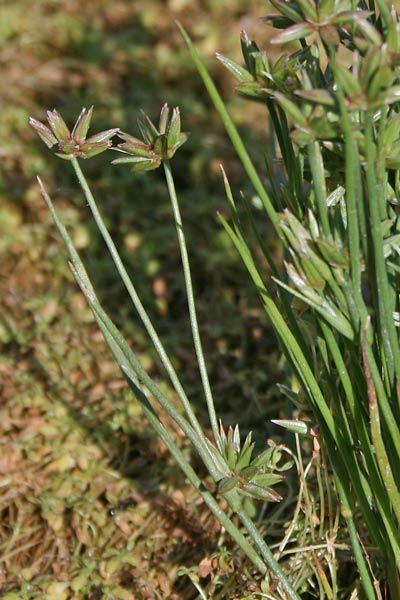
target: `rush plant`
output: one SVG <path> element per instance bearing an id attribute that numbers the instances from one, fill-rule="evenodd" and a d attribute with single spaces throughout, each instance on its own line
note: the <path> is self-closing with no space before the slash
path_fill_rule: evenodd
<path id="1" fill-rule="evenodd" d="M 118 272 L 160 358 L 184 410 L 183 415 L 141 366 L 138 358 L 103 309 L 82 262 L 41 181 L 40 188 L 68 250 L 73 273 L 123 373 L 147 417 L 205 503 L 262 575 L 272 573 L 275 580 L 264 597 L 298 599 L 303 592 L 319 598 L 368 598 L 400 598 L 400 409 L 399 282 L 400 224 L 397 211 L 400 203 L 400 26 L 397 10 L 380 0 L 367 3 L 347 0 L 270 0 L 276 12 L 265 19 L 278 30 L 272 41 L 284 48 L 275 62 L 243 31 L 241 35 L 244 66 L 218 54 L 219 59 L 237 79 L 237 93 L 265 105 L 274 152 L 266 155 L 266 173 L 258 173 L 201 59 L 186 32 L 180 29 L 200 74 L 255 191 L 266 220 L 270 221 L 284 250 L 284 263 L 278 265 L 270 252 L 250 202 L 243 196 L 251 231 L 243 223 L 225 171 L 223 179 L 232 219 L 220 219 L 249 272 L 293 375 L 290 386 L 280 386 L 294 410 L 280 425 L 295 433 L 300 456 L 300 438 L 316 430 L 332 475 L 319 484 L 321 505 L 327 493 L 331 512 L 335 510 L 329 487 L 331 478 L 337 491 L 341 516 L 340 537 L 348 542 L 357 570 L 346 586 L 337 583 L 337 565 L 334 559 L 324 570 L 315 554 L 311 575 L 303 578 L 294 561 L 290 570 L 278 562 L 281 550 L 296 530 L 294 525 L 281 533 L 284 540 L 275 555 L 245 509 L 244 497 L 267 501 L 282 499 L 274 488 L 290 465 L 279 448 L 269 449 L 254 457 L 251 435 L 242 443 L 238 427 L 226 430 L 219 424 L 202 348 L 185 235 L 170 161 L 188 137 L 181 130 L 180 110 L 163 107 L 157 125 L 142 111 L 139 121 L 141 139 L 113 128 L 86 139 L 92 111 L 83 110 L 72 133 L 56 110 L 48 113 L 49 127 L 33 119 L 30 123 L 54 154 L 70 161 Z M 124 265 L 78 162 L 108 149 L 116 134 L 123 141 L 113 148 L 121 154 L 112 163 L 141 172 L 163 167 L 179 245 L 193 339 L 213 437 L 208 440 Z M 153 407 L 155 402 L 171 417 L 193 445 L 230 509 L 226 512 L 188 464 Z M 254 257 L 254 244 L 258 244 L 273 274 L 270 282 Z M 303 486 L 305 473 L 300 460 L 299 467 Z M 240 529 L 232 513 L 239 515 Z"/>
<path id="2" fill-rule="evenodd" d="M 227 180 L 226 185 L 234 225 L 221 221 L 240 254 L 260 294 L 265 310 L 300 386 L 300 392 L 287 391 L 291 401 L 310 411 L 312 420 L 318 424 L 336 482 L 342 512 L 359 571 L 363 592 L 369 600 L 389 594 L 392 599 L 400 596 L 400 436 L 399 385 L 400 381 L 399 312 L 399 278 L 400 224 L 398 216 L 399 192 L 400 25 L 397 10 L 384 2 L 286 1 L 270 0 L 278 13 L 265 18 L 280 31 L 271 42 L 291 47 L 274 62 L 243 32 L 241 37 L 244 67 L 223 56 L 218 57 L 236 78 L 238 94 L 265 104 L 278 148 L 268 162 L 269 186 L 265 190 L 213 85 L 189 39 L 185 37 L 201 75 L 268 216 L 285 250 L 284 272 L 279 274 L 256 227 L 257 240 L 271 265 L 277 287 L 275 299 L 253 258 Z"/>

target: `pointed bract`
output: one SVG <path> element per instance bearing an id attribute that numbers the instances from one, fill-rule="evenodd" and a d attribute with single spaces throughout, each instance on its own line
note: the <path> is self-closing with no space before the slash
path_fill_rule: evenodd
<path id="1" fill-rule="evenodd" d="M 169 109 L 168 104 L 165 103 L 162 108 L 161 110 L 159 122 L 159 133 L 161 134 L 165 134 L 167 129 L 169 113 Z"/>
<path id="2" fill-rule="evenodd" d="M 47 119 L 53 132 L 55 136 L 59 142 L 66 139 L 66 138 L 70 137 L 70 132 L 65 122 L 59 113 L 55 110 L 51 111 L 47 111 Z"/>
<path id="3" fill-rule="evenodd" d="M 119 128 L 115 128 L 107 130 L 98 133 L 90 137 L 86 140 L 86 143 L 95 144 L 100 143 L 104 143 L 110 141 L 112 137 L 113 137 L 119 132 Z"/>
<path id="4" fill-rule="evenodd" d="M 105 151 L 111 147 L 111 140 L 95 143 L 91 143 L 89 139 L 81 146 L 81 150 L 82 158 L 88 159 L 93 157 Z"/>
<path id="5" fill-rule="evenodd" d="M 159 135 L 159 131 L 158 130 L 143 110 L 141 110 L 139 119 L 138 117 L 138 122 L 139 128 L 145 141 L 150 144 L 154 143 L 154 142 Z"/>
<path id="6" fill-rule="evenodd" d="M 29 123 L 35 130 L 39 136 L 49 149 L 53 147 L 53 146 L 57 144 L 58 140 L 57 139 L 49 128 L 42 123 L 31 117 L 29 119 Z"/>
<path id="7" fill-rule="evenodd" d="M 88 110 L 83 108 L 76 122 L 72 132 L 72 137 L 79 141 L 85 141 L 87 134 L 89 128 L 93 110 L 93 106 Z"/>

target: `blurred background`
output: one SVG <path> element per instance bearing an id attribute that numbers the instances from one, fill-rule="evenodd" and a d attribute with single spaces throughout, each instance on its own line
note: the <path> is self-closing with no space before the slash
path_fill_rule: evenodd
<path id="1" fill-rule="evenodd" d="M 56 108 L 71 127 L 83 106 L 95 106 L 90 133 L 113 127 L 138 135 L 136 120 L 141 107 L 155 120 L 163 103 L 180 107 L 183 131 L 191 131 L 190 139 L 174 158 L 173 167 L 186 231 L 198 305 L 200 327 L 217 405 L 217 412 L 227 426 L 239 422 L 243 435 L 252 428 L 263 445 L 270 432 L 269 417 L 279 417 L 279 402 L 274 385 L 281 375 L 278 352 L 256 296 L 238 257 L 218 222 L 217 213 L 229 214 L 218 164 L 223 163 L 238 198 L 240 190 L 251 199 L 253 194 L 189 56 L 174 22 L 177 18 L 187 30 L 206 63 L 261 173 L 269 144 L 267 115 L 262 106 L 235 97 L 233 77 L 215 59 L 216 50 L 241 63 L 239 32 L 244 29 L 263 47 L 267 47 L 268 29 L 261 19 L 268 9 L 261 0 L 43 0 L 1 0 L 0 7 L 0 271 L 1 415 L 3 456 L 0 461 L 0 472 L 7 480 L 2 489 L 4 508 L 0 537 L 0 583 L 12 590 L 49 572 L 47 586 L 82 568 L 72 561 L 81 555 L 74 544 L 90 545 L 79 515 L 85 514 L 73 507 L 82 500 L 82 455 L 93 461 L 97 484 L 88 478 L 93 507 L 100 511 L 132 492 L 132 479 L 143 498 L 186 488 L 181 476 L 146 427 L 119 374 L 68 268 L 66 253 L 38 191 L 35 176 L 41 176 L 86 263 L 100 297 L 116 324 L 122 328 L 150 374 L 162 378 L 157 361 L 98 234 L 69 164 L 51 155 L 27 124 L 29 115 L 44 121 L 46 110 Z M 136 177 L 127 168 L 110 165 L 111 152 L 80 163 L 125 262 L 203 422 L 207 423 L 188 323 L 178 247 L 162 170 Z M 9 537 L 18 522 L 20 530 L 38 532 L 34 557 L 23 539 Z M 259 217 L 260 232 L 273 250 L 273 237 L 264 216 Z M 193 560 L 193 539 L 176 560 L 201 561 L 201 552 Z M 165 527 L 157 525 L 159 537 L 171 538 L 171 514 Z M 57 541 L 45 541 L 44 531 L 51 531 L 66 541 L 64 546 Z M 43 548 L 46 542 L 54 551 L 51 561 Z M 168 585 L 160 578 L 154 588 Z M 188 590 L 181 596 L 161 596 L 191 598 Z M 104 548 L 110 548 L 110 539 L 105 537 Z M 104 557 L 98 541 L 99 560 Z M 63 499 L 69 497 L 68 511 Z"/>

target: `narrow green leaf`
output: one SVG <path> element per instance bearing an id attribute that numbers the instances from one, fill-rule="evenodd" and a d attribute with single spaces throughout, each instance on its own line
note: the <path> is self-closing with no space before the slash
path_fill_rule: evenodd
<path id="1" fill-rule="evenodd" d="M 280 502 L 282 500 L 282 496 L 274 490 L 269 488 L 265 488 L 261 486 L 254 484 L 245 484 L 238 488 L 238 491 L 243 494 L 256 499 L 264 501 L 276 502 Z"/>
<path id="2" fill-rule="evenodd" d="M 119 128 L 114 128 L 112 129 L 106 130 L 93 135 L 89 137 L 86 141 L 87 144 L 95 144 L 108 142 L 113 136 L 119 132 Z"/>
<path id="3" fill-rule="evenodd" d="M 307 128 L 308 124 L 307 119 L 293 101 L 290 100 L 280 92 L 275 92 L 274 97 L 290 118 L 296 126 Z"/>
<path id="4" fill-rule="evenodd" d="M 225 495 L 228 492 L 232 490 L 237 486 L 238 482 L 236 478 L 232 476 L 233 477 L 225 477 L 221 479 L 218 483 L 218 491 L 221 495 Z"/>
<path id="5" fill-rule="evenodd" d="M 241 471 L 243 469 L 248 466 L 251 460 L 252 454 L 254 449 L 255 443 L 253 442 L 248 445 L 244 445 L 237 462 L 237 469 Z"/>
<path id="6" fill-rule="evenodd" d="M 314 32 L 314 27 L 306 22 L 301 22 L 303 23 L 298 23 L 282 31 L 271 39 L 271 44 L 283 44 L 304 39 L 310 35 Z"/>
<path id="7" fill-rule="evenodd" d="M 169 115 L 169 108 L 167 103 L 165 103 L 162 107 L 160 114 L 158 131 L 161 135 L 166 133 Z"/>
<path id="8" fill-rule="evenodd" d="M 285 0 L 270 0 L 272 5 L 276 8 L 278 12 L 286 17 L 291 21 L 295 22 L 295 23 L 303 21 L 303 15 L 299 12 L 298 7 L 295 3 L 292 3 Z"/>
<path id="9" fill-rule="evenodd" d="M 340 84 L 348 98 L 352 99 L 362 94 L 362 89 L 360 84 L 351 72 L 344 66 L 339 63 L 335 65 L 335 75 L 337 80 Z"/>
<path id="10" fill-rule="evenodd" d="M 309 431 L 309 427 L 306 423 L 302 421 L 297 419 L 293 420 L 275 419 L 270 421 L 279 426 L 284 428 L 293 433 L 301 435 L 307 435 Z"/>
<path id="11" fill-rule="evenodd" d="M 256 485 L 263 487 L 271 487 L 281 482 L 285 478 L 281 475 L 276 473 L 262 473 L 254 476 L 252 480 Z"/>
<path id="12" fill-rule="evenodd" d="M 369 403 L 370 419 L 371 435 L 374 447 L 376 453 L 378 466 L 388 494 L 391 501 L 394 513 L 397 519 L 398 526 L 400 526 L 400 491 L 396 483 L 383 439 L 381 427 L 378 403 L 377 395 L 372 377 L 367 354 L 365 348 L 366 342 L 364 342 L 362 351 L 364 370 L 366 375 Z M 400 557 L 398 557 L 398 563 L 400 566 Z"/>
<path id="13" fill-rule="evenodd" d="M 46 125 L 31 117 L 29 119 L 29 125 L 34 128 L 36 132 L 49 149 L 54 146 L 58 143 L 57 139 L 50 129 Z"/>
<path id="14" fill-rule="evenodd" d="M 308 90 L 295 90 L 295 94 L 300 97 L 311 102 L 322 105 L 332 107 L 335 105 L 335 99 L 332 93 L 324 89 L 315 88 Z"/>
<path id="15" fill-rule="evenodd" d="M 197 68 L 207 90 L 222 121 L 236 151 L 249 178 L 256 192 L 262 201 L 266 211 L 279 237 L 281 237 L 279 222 L 275 209 L 267 192 L 251 160 L 239 134 L 234 124 L 227 111 L 226 107 L 211 78 L 204 64 L 184 28 L 177 21 L 177 25 L 189 49 L 193 61 Z"/>
<path id="16" fill-rule="evenodd" d="M 304 302 L 319 313 L 326 321 L 349 340 L 354 340 L 354 332 L 352 327 L 346 317 L 339 312 L 327 299 L 324 299 L 313 293 L 306 285 L 302 285 L 303 293 L 299 292 L 275 278 L 272 279 L 281 287 Z"/>
<path id="17" fill-rule="evenodd" d="M 315 0 L 297 0 L 297 2 L 306 18 L 312 22 L 317 22 L 318 20 L 318 15 L 314 1 Z"/>
<path id="18" fill-rule="evenodd" d="M 221 54 L 216 53 L 216 57 L 232 74 L 240 83 L 250 82 L 254 82 L 254 78 L 252 74 L 246 69 L 234 61 L 228 58 Z"/>

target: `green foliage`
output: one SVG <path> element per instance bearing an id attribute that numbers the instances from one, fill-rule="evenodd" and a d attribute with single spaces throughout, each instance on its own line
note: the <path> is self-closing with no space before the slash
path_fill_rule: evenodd
<path id="1" fill-rule="evenodd" d="M 284 168 L 286 194 L 272 185 L 270 200 L 277 214 L 286 252 L 285 270 L 290 280 L 274 277 L 277 285 L 302 303 L 282 304 L 289 328 L 275 313 L 275 303 L 257 271 L 245 234 L 238 224 L 236 206 L 230 197 L 236 229 L 223 222 L 261 294 L 266 310 L 306 396 L 327 448 L 366 596 L 371 600 L 378 596 L 368 569 L 395 598 L 399 592 L 400 473 L 398 388 L 400 379 L 400 350 L 396 316 L 399 306 L 398 255 L 397 237 L 400 225 L 396 208 L 398 200 L 395 188 L 398 177 L 394 148 L 398 112 L 400 24 L 395 9 L 385 12 L 383 5 L 366 12 L 362 2 L 357 5 L 298 1 L 293 3 L 273 2 L 280 15 L 268 18 L 273 25 L 284 30 L 273 39 L 274 43 L 302 42 L 294 52 L 284 55 L 277 61 L 292 68 L 285 73 L 286 87 L 270 67 L 264 53 L 246 36 L 243 51 L 246 69 L 238 69 L 229 59 L 221 59 L 239 81 L 238 92 L 252 99 L 265 100 L 280 150 L 279 160 Z M 306 335 L 303 327 L 293 329 L 290 322 L 294 311 L 297 320 L 312 329 L 313 336 Z M 367 527 L 356 534 L 360 514 Z M 366 539 L 377 548 L 365 555 Z M 376 515 L 371 518 L 371 505 Z M 296 173 L 301 175 L 299 187 Z"/>

